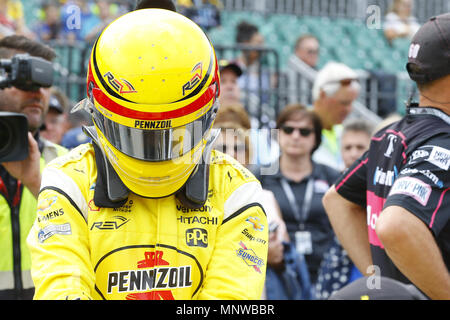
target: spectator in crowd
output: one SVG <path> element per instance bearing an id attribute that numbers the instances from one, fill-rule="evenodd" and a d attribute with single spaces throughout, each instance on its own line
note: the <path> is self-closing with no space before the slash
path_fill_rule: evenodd
<path id="1" fill-rule="evenodd" d="M 0 0 L 0 36 L 3 36 L 2 37 L 14 34 L 16 28 L 14 23 L 8 13 L 8 6 L 9 0 Z"/>
<path id="2" fill-rule="evenodd" d="M 313 69 L 317 69 L 317 65 L 319 57 L 320 44 L 318 40 L 314 35 L 310 34 L 306 34 L 299 37 L 296 42 L 294 50 L 294 54 L 301 62 L 305 64 L 309 67 Z"/>
<path id="3" fill-rule="evenodd" d="M 289 58 L 287 66 L 287 75 L 289 80 L 288 85 L 289 99 L 290 103 L 300 102 L 305 104 L 310 105 L 312 101 L 311 92 L 311 83 L 303 76 L 306 74 L 315 74 L 316 72 L 319 55 L 320 44 L 317 38 L 311 34 L 305 34 L 298 38 L 295 45 L 294 52 Z"/>
<path id="4" fill-rule="evenodd" d="M 268 102 L 268 92 L 271 80 L 267 70 L 265 70 L 263 61 L 264 57 L 258 49 L 264 47 L 264 38 L 257 26 L 243 21 L 237 25 L 236 36 L 236 44 L 242 46 L 242 52 L 236 61 L 243 71 L 243 75 L 239 78 L 238 83 L 243 92 L 243 100 L 251 116 L 257 114 L 262 105 Z"/>
<path id="5" fill-rule="evenodd" d="M 242 74 L 242 70 L 238 63 L 234 61 L 223 60 L 219 60 L 221 83 L 221 90 L 219 99 L 221 106 L 234 105 L 240 105 L 243 99 L 241 89 L 238 83 L 239 78 Z M 257 130 L 259 122 L 255 117 L 250 117 L 251 127 L 255 130 L 251 130 L 253 151 L 252 156 L 252 163 L 255 164 L 262 164 L 260 163 L 268 164 L 273 157 L 272 154 L 278 154 L 277 145 L 274 141 L 269 141 L 267 136 L 268 130 Z"/>
<path id="6" fill-rule="evenodd" d="M 390 9 L 385 18 L 384 27 L 384 32 L 386 39 L 390 42 L 396 39 L 400 38 L 404 38 L 411 39 L 420 27 L 420 25 L 417 20 L 412 14 L 413 0 L 394 0 Z"/>
<path id="7" fill-rule="evenodd" d="M 262 127 L 261 120 L 259 116 L 261 111 L 273 111 L 273 109 L 268 109 L 269 99 L 269 91 L 275 78 L 271 77 L 270 71 L 265 67 L 264 62 L 265 58 L 258 49 L 262 49 L 264 45 L 264 38 L 257 26 L 244 21 L 238 24 L 236 32 L 236 43 L 242 47 L 242 52 L 235 62 L 239 65 L 243 72 L 238 81 L 242 96 L 241 100 L 244 104 L 252 120 L 252 127 L 257 128 Z M 278 157 L 278 152 L 277 145 L 273 143 L 268 129 L 258 131 L 253 140 L 258 149 L 255 151 L 256 163 L 266 165 Z"/>
<path id="8" fill-rule="evenodd" d="M 33 35 L 28 28 L 25 23 L 23 6 L 21 0 L 0 0 L 0 33 L 4 36 L 15 34 L 24 35 L 28 37 L 33 37 Z"/>
<path id="9" fill-rule="evenodd" d="M 321 132 L 322 128 L 320 119 L 314 112 L 299 104 L 293 104 L 285 107 L 280 113 L 277 119 L 277 129 L 279 129 L 279 142 L 281 153 L 279 160 L 279 171 L 273 175 L 263 175 L 257 176 L 260 180 L 263 188 L 270 190 L 274 193 L 280 207 L 283 219 L 286 224 L 290 241 L 294 242 L 297 251 L 304 254 L 310 275 L 311 283 L 315 283 L 320 264 L 324 254 L 330 245 L 334 235 L 321 202 L 322 197 L 338 176 L 338 172 L 332 168 L 315 162 L 310 158 L 321 142 Z"/>
<path id="10" fill-rule="evenodd" d="M 448 64 L 450 33 L 450 13 L 431 18 L 419 29 L 411 41 L 411 46 L 420 48 L 418 54 L 410 55 L 406 67 L 410 77 L 417 84 L 419 91 L 419 103 L 409 103 L 406 112 L 406 116 L 382 129 L 373 136 L 369 150 L 344 173 L 327 193 L 323 200 L 326 210 L 337 236 L 359 270 L 366 275 L 384 276 L 409 284 L 413 284 L 431 299 L 450 299 L 450 199 L 449 195 L 450 185 L 449 169 L 450 165 L 450 95 L 447 89 L 450 84 L 450 71 Z"/>
<path id="11" fill-rule="evenodd" d="M 243 106 L 239 104 L 226 104 L 221 106 L 217 114 L 214 126 L 216 128 L 221 128 L 221 132 L 218 138 L 217 137 L 215 148 L 218 150 L 231 156 L 247 167 L 251 165 L 253 150 L 250 141 L 250 135 L 251 125 L 250 120 Z"/>
<path id="12" fill-rule="evenodd" d="M 98 10 L 98 17 L 99 19 L 95 25 L 91 27 L 91 29 L 86 31 L 84 36 L 84 40 L 89 43 L 93 43 L 97 38 L 103 29 L 117 17 L 112 12 L 112 7 L 109 0 L 97 0 L 96 3 Z"/>
<path id="13" fill-rule="evenodd" d="M 220 12 L 223 7 L 222 1 L 218 0 L 177 0 L 177 5 L 178 11 L 182 14 L 186 16 L 195 22 L 203 29 L 207 31 L 212 28 L 217 27 L 221 25 L 221 19 Z"/>
<path id="14" fill-rule="evenodd" d="M 228 104 L 220 107 L 213 127 L 221 129 L 221 132 L 215 143 L 215 149 L 230 155 L 246 167 L 252 169 L 252 146 L 250 132 L 251 128 L 250 119 L 247 113 L 243 107 L 239 105 L 232 105 Z M 273 231 L 269 230 L 269 238 L 267 263 L 269 267 L 276 267 L 283 263 L 283 241 L 289 241 L 286 225 L 282 219 L 281 212 L 278 203 L 273 194 L 270 190 L 263 189 L 263 195 L 261 201 L 267 215 L 268 225 L 273 227 Z M 271 289 L 266 287 L 264 291 L 263 298 L 267 297 L 266 291 Z"/>
<path id="15" fill-rule="evenodd" d="M 219 60 L 220 71 L 221 85 L 221 90 L 219 100 L 222 106 L 230 104 L 241 104 L 241 90 L 238 84 L 238 79 L 242 74 L 242 70 L 236 62 L 224 60 Z"/>
<path id="16" fill-rule="evenodd" d="M 36 26 L 33 29 L 39 40 L 44 41 L 48 41 L 62 38 L 61 37 L 62 26 L 60 14 L 60 5 L 56 2 L 49 2 L 43 5 L 44 20 L 38 22 Z"/>
<path id="17" fill-rule="evenodd" d="M 341 140 L 341 153 L 345 168 L 349 168 L 358 158 L 362 156 L 365 151 L 368 150 L 374 129 L 373 125 L 367 121 L 363 119 L 357 118 L 352 119 L 347 119 L 343 124 L 343 130 Z"/>
<path id="18" fill-rule="evenodd" d="M 62 139 L 61 145 L 70 150 L 82 144 L 86 143 L 91 142 L 91 138 L 86 135 L 83 130 L 83 126 L 93 125 L 92 120 L 87 112 L 79 110 L 81 111 L 75 113 L 71 112 L 68 115 L 68 119 L 70 127 L 64 135 Z"/>
<path id="19" fill-rule="evenodd" d="M 0 262 L 0 299 L 29 299 L 33 298 L 34 286 L 30 275 L 31 262 L 30 253 L 26 245 L 26 237 L 36 217 L 37 200 L 41 182 L 41 172 L 46 164 L 51 160 L 65 153 L 65 149 L 40 137 L 39 129 L 43 124 L 48 108 L 50 93 L 50 88 L 40 88 L 35 91 L 26 91 L 13 87 L 0 90 L 0 111 L 4 111 L 22 113 L 27 117 L 29 134 L 28 132 L 29 153 L 27 158 L 21 161 L 5 162 L 0 165 L 0 235 L 0 244 L 2 255 Z M 11 35 L 0 40 L 0 59 L 9 59 L 19 53 L 26 53 L 51 61 L 55 58 L 55 52 L 49 47 L 20 35 Z"/>
<path id="20" fill-rule="evenodd" d="M 264 37 L 259 31 L 257 26 L 247 22 L 243 21 L 237 25 L 236 40 L 237 44 L 249 46 L 260 47 L 264 45 Z M 259 63 L 260 53 L 256 50 L 250 50 L 242 52 L 243 53 L 238 60 L 245 69 L 245 71 L 250 68 L 256 68 Z"/>
<path id="21" fill-rule="evenodd" d="M 61 142 L 64 135 L 69 128 L 68 115 L 68 99 L 60 90 L 55 87 L 52 87 L 50 92 L 49 109 L 45 117 L 44 125 L 45 125 L 41 132 L 42 137 L 54 143 L 61 145 Z"/>
<path id="22" fill-rule="evenodd" d="M 336 237 L 334 237 L 333 242 L 329 249 L 325 254 L 321 265 L 315 290 L 317 299 L 325 299 L 329 298 L 331 294 L 353 281 L 361 277 L 362 275 L 348 256 L 347 252 L 343 249 Z M 346 168 L 348 168 L 360 157 L 368 150 L 373 132 L 373 126 L 368 122 L 363 119 L 356 118 L 354 119 L 348 119 L 344 122 L 344 126 L 342 134 L 342 146 L 341 151 L 343 160 Z"/>
<path id="23" fill-rule="evenodd" d="M 341 153 L 341 144 L 342 124 L 352 110 L 352 105 L 358 96 L 360 90 L 360 86 L 357 74 L 350 68 L 344 64 L 333 62 L 329 62 L 320 71 L 317 75 L 314 83 L 312 92 L 313 98 L 313 106 L 314 110 L 320 118 L 323 126 L 322 135 L 322 143 L 317 151 L 313 154 L 313 161 L 331 166 L 337 170 L 344 169 Z"/>

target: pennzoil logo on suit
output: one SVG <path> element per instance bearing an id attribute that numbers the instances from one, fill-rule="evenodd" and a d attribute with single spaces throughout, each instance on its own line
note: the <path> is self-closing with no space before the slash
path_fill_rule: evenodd
<path id="1" fill-rule="evenodd" d="M 151 299 L 164 300 L 174 300 L 176 293 L 181 291 L 192 292 L 193 297 L 200 288 L 203 281 L 203 271 L 197 259 L 192 255 L 177 248 L 168 245 L 160 244 L 158 245 L 138 245 L 119 248 L 108 253 L 100 259 L 95 268 L 97 280 L 95 289 L 103 299 L 147 300 Z M 115 271 L 110 271 L 110 265 L 114 265 Z"/>

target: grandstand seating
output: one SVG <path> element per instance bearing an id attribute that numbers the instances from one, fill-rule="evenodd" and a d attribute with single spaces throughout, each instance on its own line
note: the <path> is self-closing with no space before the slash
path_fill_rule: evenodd
<path id="1" fill-rule="evenodd" d="M 279 67 L 281 72 L 286 71 L 287 61 L 294 51 L 295 42 L 300 35 L 308 33 L 315 35 L 321 43 L 318 68 L 323 67 L 328 61 L 336 61 L 344 63 L 354 69 L 370 71 L 382 71 L 396 75 L 398 84 L 396 92 L 398 112 L 404 113 L 404 102 L 408 99 L 412 84 L 407 76 L 405 67 L 407 60 L 410 39 L 396 39 L 391 45 L 386 39 L 382 29 L 372 29 L 367 26 L 364 20 L 359 19 L 301 16 L 283 13 L 277 13 L 265 14 L 261 12 L 245 11 L 229 11 L 225 10 L 221 12 L 222 26 L 209 30 L 208 35 L 215 46 L 231 46 L 235 43 L 236 27 L 242 20 L 256 25 L 265 38 L 265 45 L 277 52 L 280 63 Z M 224 51 L 225 56 L 220 58 L 233 59 L 232 52 Z"/>
<path id="2" fill-rule="evenodd" d="M 307 33 L 314 34 L 319 40 L 321 44 L 319 62 L 319 69 L 331 60 L 342 62 L 355 69 L 370 70 L 381 70 L 398 75 L 398 79 L 404 82 L 399 84 L 397 91 L 398 110 L 403 110 L 403 103 L 407 98 L 407 90 L 401 89 L 408 87 L 408 79 L 404 76 L 409 40 L 397 40 L 391 45 L 387 42 L 381 29 L 371 29 L 367 27 L 362 19 L 335 17 L 334 18 L 283 13 L 266 13 L 259 11 L 223 10 L 221 14 L 221 26 L 210 30 L 208 34 L 214 46 L 235 46 L 236 26 L 242 21 L 246 21 L 257 25 L 265 38 L 266 46 L 275 50 L 279 60 L 279 69 L 282 73 L 286 70 L 287 62 L 294 50 L 295 42 L 300 35 Z M 57 74 L 56 79 L 72 101 L 77 101 L 84 92 L 81 88 L 85 80 L 85 68 L 88 56 L 86 50 L 89 50 L 90 44 L 80 43 L 70 46 L 51 43 L 52 47 L 56 50 L 58 55 L 56 62 L 59 68 Z M 24 8 L 27 24 L 31 27 L 42 15 L 41 5 L 43 0 L 29 0 Z M 224 50 L 218 54 L 220 58 L 233 59 L 239 50 Z M 270 60 L 269 65 L 274 66 L 273 55 L 267 55 Z"/>
<path id="3" fill-rule="evenodd" d="M 274 48 L 278 52 L 281 70 L 285 70 L 287 60 L 293 52 L 296 39 L 301 35 L 307 33 L 314 34 L 319 40 L 321 44 L 319 67 L 332 60 L 342 62 L 353 68 L 368 70 L 379 69 L 394 73 L 405 71 L 405 67 L 409 42 L 402 39 L 397 40 L 391 45 L 387 42 L 381 29 L 370 29 L 360 20 L 338 18 L 334 19 L 323 17 L 307 17 L 284 14 L 272 14 L 266 16 L 262 13 L 248 12 L 222 11 L 222 26 L 209 31 L 209 35 L 214 45 L 232 45 L 235 41 L 235 30 L 238 23 L 244 21 L 257 25 L 265 38 L 266 46 Z"/>

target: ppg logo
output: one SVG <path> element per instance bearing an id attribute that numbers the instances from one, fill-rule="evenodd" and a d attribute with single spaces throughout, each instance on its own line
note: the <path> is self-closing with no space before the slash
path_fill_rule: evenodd
<path id="1" fill-rule="evenodd" d="M 206 230 L 205 229 L 197 228 L 194 228 L 186 230 L 186 243 L 188 246 L 201 247 L 206 248 L 208 245 L 208 234 Z"/>

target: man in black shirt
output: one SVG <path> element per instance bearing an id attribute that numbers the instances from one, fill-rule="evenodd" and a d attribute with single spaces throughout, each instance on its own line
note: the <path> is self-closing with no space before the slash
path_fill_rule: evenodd
<path id="1" fill-rule="evenodd" d="M 450 299 L 450 115 L 450 41 L 450 14 L 444 14 L 430 19 L 416 34 L 412 40 L 407 67 L 411 79 L 417 83 L 420 93 L 420 103 L 408 106 L 407 115 L 401 120 L 379 131 L 372 139 L 370 149 L 343 174 L 325 196 L 323 202 L 331 223 L 339 239 L 360 271 L 368 275 L 373 273 L 415 285 L 432 299 Z"/>

